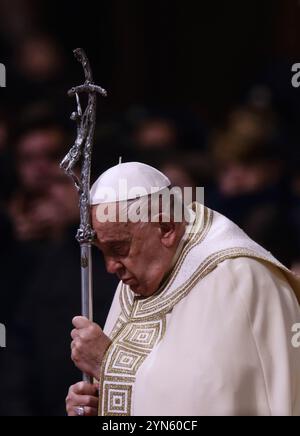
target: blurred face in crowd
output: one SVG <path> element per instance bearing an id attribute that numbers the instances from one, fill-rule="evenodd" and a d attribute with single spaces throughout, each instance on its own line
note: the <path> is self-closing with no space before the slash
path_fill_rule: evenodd
<path id="1" fill-rule="evenodd" d="M 162 167 L 162 172 L 170 179 L 171 183 L 173 186 L 177 186 L 183 189 L 185 187 L 192 187 L 194 186 L 194 182 L 188 171 L 182 166 L 175 164 L 170 163 Z"/>
<path id="2" fill-rule="evenodd" d="M 159 149 L 171 147 L 177 142 L 177 133 L 175 127 L 171 123 L 166 120 L 162 119 L 154 119 L 152 120 L 148 120 L 142 123 L 137 130 L 135 134 L 135 140 L 139 148 L 147 150 L 152 149 Z"/>
<path id="3" fill-rule="evenodd" d="M 49 189 L 49 196 L 55 203 L 60 215 L 62 215 L 64 222 L 69 223 L 75 223 L 79 221 L 78 194 L 77 190 L 75 189 L 74 184 L 70 177 L 67 176 L 62 169 L 57 166 L 53 173 L 52 183 Z"/>
<path id="4" fill-rule="evenodd" d="M 278 168 L 275 164 L 269 163 L 245 164 L 232 162 L 223 168 L 220 172 L 218 178 L 219 189 L 222 194 L 229 197 L 257 192 L 263 189 L 275 180 L 278 174 Z"/>
<path id="5" fill-rule="evenodd" d="M 104 256 L 107 271 L 118 276 L 125 284 L 129 285 L 132 291 L 137 294 L 146 297 L 151 295 L 157 291 L 164 277 L 171 267 L 172 260 L 179 242 L 184 232 L 184 225 L 179 223 L 141 223 L 107 222 L 103 223 L 98 221 L 96 215 L 96 210 L 97 206 L 92 207 L 92 219 L 93 227 L 96 233 L 96 240 L 95 244 L 102 252 Z"/>
<path id="6" fill-rule="evenodd" d="M 0 120 L 0 152 L 5 149 L 6 145 L 7 137 L 7 127 L 5 123 L 5 122 Z"/>
<path id="7" fill-rule="evenodd" d="M 16 60 L 17 64 L 17 69 L 28 79 L 32 81 L 39 81 L 48 80 L 54 77 L 62 71 L 64 62 L 60 46 L 50 37 L 41 34 L 40 36 L 30 37 L 24 39 L 19 46 Z"/>
<path id="8" fill-rule="evenodd" d="M 78 195 L 73 183 L 70 178 L 66 176 L 56 163 L 48 173 L 47 186 L 44 182 L 44 190 L 39 192 L 35 192 L 39 195 L 34 195 L 24 203 L 18 201 L 18 197 L 10 204 L 10 210 L 12 221 L 14 225 L 14 233 L 17 240 L 24 241 L 58 239 L 63 236 L 64 231 L 67 227 L 79 222 Z"/>
<path id="9" fill-rule="evenodd" d="M 17 170 L 21 186 L 27 193 L 36 193 L 43 192 L 48 189 L 50 183 L 54 173 L 57 169 L 61 157 L 64 138 L 63 132 L 58 128 L 53 127 L 48 129 L 35 130 L 27 133 L 21 138 L 17 146 Z"/>

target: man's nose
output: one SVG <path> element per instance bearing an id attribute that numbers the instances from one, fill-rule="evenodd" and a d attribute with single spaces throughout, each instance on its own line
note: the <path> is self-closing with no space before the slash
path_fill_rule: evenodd
<path id="1" fill-rule="evenodd" d="M 106 260 L 106 268 L 108 273 L 115 274 L 122 269 L 123 266 L 122 265 L 118 260 L 111 258 L 107 259 Z"/>

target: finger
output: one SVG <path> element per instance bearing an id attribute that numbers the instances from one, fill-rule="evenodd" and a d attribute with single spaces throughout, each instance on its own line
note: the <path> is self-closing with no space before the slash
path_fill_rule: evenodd
<path id="1" fill-rule="evenodd" d="M 77 329 L 77 333 L 78 333 L 75 339 L 83 339 L 84 341 L 88 341 L 92 340 L 96 338 L 100 338 L 103 334 L 103 332 L 102 330 L 97 324 L 93 323 L 86 328 Z"/>
<path id="2" fill-rule="evenodd" d="M 85 405 L 84 410 L 84 417 L 89 416 L 98 416 L 98 410 L 97 406 L 96 408 L 86 407 Z M 77 412 L 76 411 L 76 407 L 79 407 L 77 406 L 73 406 L 75 407 L 71 407 L 66 411 L 68 412 L 68 416 L 78 416 Z"/>
<path id="3" fill-rule="evenodd" d="M 73 340 L 77 338 L 79 335 L 79 333 L 77 329 L 73 329 L 71 332 L 71 336 Z"/>
<path id="4" fill-rule="evenodd" d="M 72 352 L 73 350 L 77 345 L 76 341 L 74 339 L 71 343 L 71 348 Z"/>
<path id="5" fill-rule="evenodd" d="M 78 416 L 76 412 L 76 411 L 75 407 L 73 403 L 69 398 L 68 396 L 66 399 L 66 407 L 67 415 L 70 416 Z"/>
<path id="6" fill-rule="evenodd" d="M 67 415 L 70 416 L 78 416 L 76 412 L 74 407 L 67 407 Z"/>
<path id="7" fill-rule="evenodd" d="M 84 407 L 84 416 L 98 416 L 98 408 L 96 407 Z"/>
<path id="8" fill-rule="evenodd" d="M 77 338 L 77 339 L 71 342 L 71 357 L 74 362 L 77 362 L 82 354 L 82 343 L 80 338 Z"/>
<path id="9" fill-rule="evenodd" d="M 87 326 L 75 329 L 72 330 L 71 335 L 73 339 L 75 339 L 80 338 L 85 340 L 89 340 L 96 336 L 99 337 L 104 334 L 103 331 L 99 325 L 93 322 L 89 322 Z"/>
<path id="10" fill-rule="evenodd" d="M 85 317 L 79 316 L 77 316 L 73 318 L 72 322 L 73 326 L 77 329 L 87 328 L 91 323 L 91 321 L 90 321 Z"/>
<path id="11" fill-rule="evenodd" d="M 71 403 L 77 405 L 85 406 L 95 408 L 97 409 L 98 405 L 98 397 L 89 395 L 79 395 L 73 394 Z"/>
<path id="12" fill-rule="evenodd" d="M 73 392 L 78 395 L 86 395 L 97 396 L 98 392 L 97 387 L 98 389 L 98 385 L 95 383 L 96 384 L 92 384 L 85 382 L 81 381 L 83 382 L 79 382 L 71 387 L 69 391 L 69 392 Z"/>

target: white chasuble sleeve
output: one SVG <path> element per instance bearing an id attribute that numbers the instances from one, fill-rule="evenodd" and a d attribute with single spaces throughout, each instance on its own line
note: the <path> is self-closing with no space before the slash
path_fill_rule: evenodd
<path id="1" fill-rule="evenodd" d="M 162 339 L 139 368 L 133 390 L 133 415 L 187 416 L 212 415 L 300 415 L 300 348 L 292 347 L 292 325 L 300 321 L 300 311 L 293 292 L 281 272 L 277 268 L 256 260 L 245 257 L 225 260 L 210 273 L 199 281 L 184 299 L 180 301 L 167 316 L 166 330 Z"/>

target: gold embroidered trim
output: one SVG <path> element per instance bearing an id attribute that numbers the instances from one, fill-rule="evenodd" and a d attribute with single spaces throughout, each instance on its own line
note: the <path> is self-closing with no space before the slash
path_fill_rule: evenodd
<path id="1" fill-rule="evenodd" d="M 161 318 L 151 322 L 128 322 L 124 324 L 107 351 L 101 366 L 101 372 L 99 382 L 100 386 L 99 407 L 99 416 L 127 416 L 131 415 L 132 405 L 132 396 L 133 388 L 137 371 L 153 349 L 164 336 L 166 327 L 166 317 Z"/>

